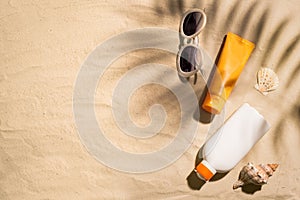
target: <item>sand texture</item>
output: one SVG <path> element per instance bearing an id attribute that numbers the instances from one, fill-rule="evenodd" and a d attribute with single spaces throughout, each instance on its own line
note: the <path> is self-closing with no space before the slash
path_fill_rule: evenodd
<path id="1" fill-rule="evenodd" d="M 1 0 L 0 5 L 0 158 L 0 199 L 26 200 L 45 199 L 215 199 L 295 200 L 300 199 L 300 70 L 300 2 L 296 0 L 263 0 L 193 0 L 189 1 L 171 0 L 164 1 L 154 0 L 51 0 Z M 110 38 L 128 31 L 150 27 L 162 28 L 178 32 L 180 19 L 184 12 L 191 8 L 204 8 L 208 18 L 206 27 L 199 36 L 199 43 L 211 58 L 215 59 L 223 39 L 227 32 L 231 31 L 255 43 L 256 47 L 240 77 L 226 105 L 225 119 L 243 103 L 247 102 L 258 110 L 271 125 L 271 129 L 254 147 L 235 168 L 223 177 L 205 184 L 200 188 L 199 181 L 191 173 L 194 168 L 198 151 L 218 123 L 192 120 L 198 124 L 196 135 L 189 148 L 173 163 L 153 172 L 137 174 L 119 171 L 106 166 L 89 153 L 79 136 L 73 109 L 73 99 L 76 80 L 82 65 L 95 48 Z M 118 83 L 126 73 L 144 64 L 157 63 L 166 66 L 171 70 L 176 71 L 176 53 L 152 48 L 131 51 L 118 56 L 103 73 L 94 92 L 95 104 L 95 116 L 106 138 L 114 145 L 124 151 L 134 153 L 147 153 L 156 151 L 173 141 L 180 126 L 181 108 L 176 95 L 167 88 L 157 84 L 142 85 L 133 92 L 128 104 L 123 106 L 129 111 L 132 121 L 140 127 L 144 127 L 152 121 L 148 112 L 152 105 L 157 104 L 163 106 L 167 116 L 163 127 L 155 136 L 142 139 L 126 135 L 116 124 L 112 107 L 113 93 Z M 237 180 L 240 169 L 249 162 L 260 163 L 280 163 L 279 167 L 267 184 L 260 188 L 248 188 L 232 190 L 232 184 Z M 280 82 L 278 89 L 265 96 L 254 89 L 256 73 L 261 67 L 270 67 L 278 74 Z M 194 85 L 194 78 L 182 84 L 190 84 L 199 100 L 205 88 L 205 81 L 199 76 Z M 129 37 L 102 54 L 114 53 L 119 45 L 129 46 L 139 38 Z M 157 75 L 157 80 L 172 80 L 180 82 L 178 76 L 167 73 Z M 163 35 L 151 38 L 145 36 L 145 42 L 162 45 L 161 39 Z M 151 77 L 151 73 L 139 76 L 139 81 Z M 110 157 L 115 161 L 123 160 L 115 154 Z M 136 160 L 137 166 L 143 166 L 143 162 Z M 96 67 L 99 60 L 92 60 Z M 122 118 L 122 113 L 115 113 Z M 171 45 L 177 46 L 176 42 Z"/>

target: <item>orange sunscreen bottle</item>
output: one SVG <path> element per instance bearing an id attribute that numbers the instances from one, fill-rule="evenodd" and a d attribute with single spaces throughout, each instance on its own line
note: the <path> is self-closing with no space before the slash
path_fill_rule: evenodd
<path id="1" fill-rule="evenodd" d="M 219 114 L 223 108 L 231 92 L 234 87 L 236 82 L 253 50 L 255 46 L 253 43 L 235 34 L 229 32 L 226 37 L 225 42 L 223 47 L 218 61 L 216 70 L 212 77 L 211 81 L 208 87 L 208 91 L 205 99 L 202 105 L 203 109 L 213 114 Z"/>

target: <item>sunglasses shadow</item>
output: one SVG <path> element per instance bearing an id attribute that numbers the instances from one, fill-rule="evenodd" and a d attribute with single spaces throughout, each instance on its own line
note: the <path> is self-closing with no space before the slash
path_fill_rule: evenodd
<path id="1" fill-rule="evenodd" d="M 206 124 L 207 124 L 213 121 L 215 115 L 211 113 L 208 112 L 202 108 L 202 105 L 205 99 L 206 95 L 210 95 L 209 92 L 208 86 L 209 86 L 217 68 L 217 64 L 219 60 L 221 53 L 223 49 L 224 45 L 227 35 L 224 36 L 224 37 L 221 45 L 216 58 L 208 79 L 208 81 L 199 99 L 198 106 L 199 104 L 199 113 L 195 112 L 194 115 L 194 119 L 197 120 L 199 119 L 200 122 Z M 201 117 L 197 116 L 200 112 L 200 116 Z"/>

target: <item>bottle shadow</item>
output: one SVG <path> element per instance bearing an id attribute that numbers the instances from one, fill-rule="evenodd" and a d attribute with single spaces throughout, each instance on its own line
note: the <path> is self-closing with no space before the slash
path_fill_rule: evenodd
<path id="1" fill-rule="evenodd" d="M 194 170 L 187 176 L 186 181 L 187 179 L 187 183 L 190 189 L 195 190 L 201 190 L 201 188 L 208 182 L 200 178 L 195 170 Z M 210 182 L 214 182 L 219 180 L 225 177 L 229 172 L 223 173 L 218 173 L 218 172 L 208 181 Z M 199 150 L 197 153 L 195 161 L 195 167 L 204 159 L 198 155 L 202 155 L 203 148 L 204 144 Z"/>
<path id="2" fill-rule="evenodd" d="M 217 69 L 217 63 L 219 62 L 220 56 L 224 46 L 227 35 L 225 35 L 222 42 L 212 68 L 206 85 L 204 89 L 198 102 L 200 114 L 200 118 L 198 115 L 197 117 L 198 112 L 194 112 L 194 119 L 199 119 L 200 122 L 206 124 L 212 122 L 215 116 L 216 115 L 209 112 L 208 112 L 202 108 L 202 105 L 207 95 L 210 95 L 209 90 L 209 86 L 215 73 Z"/>
<path id="3" fill-rule="evenodd" d="M 214 65 L 211 71 L 206 85 L 202 93 L 198 103 L 199 107 L 200 116 L 201 117 L 197 116 L 198 112 L 194 112 L 194 119 L 199 119 L 200 122 L 206 124 L 212 122 L 215 116 L 215 115 L 209 112 L 208 112 L 202 108 L 202 105 L 207 95 L 209 95 L 209 86 L 212 80 L 212 78 L 215 73 L 217 69 L 217 64 L 224 46 L 227 35 L 225 35 L 215 60 Z M 199 177 L 196 171 L 194 170 L 188 175 L 187 179 L 187 183 L 191 190 L 200 190 L 207 182 Z M 228 173 L 229 172 L 223 173 L 218 173 L 218 172 L 208 181 L 211 182 L 217 181 L 225 177 Z M 202 155 L 204 144 L 203 144 L 201 148 L 199 150 L 196 155 L 195 162 L 195 167 L 204 159 L 198 155 Z"/>

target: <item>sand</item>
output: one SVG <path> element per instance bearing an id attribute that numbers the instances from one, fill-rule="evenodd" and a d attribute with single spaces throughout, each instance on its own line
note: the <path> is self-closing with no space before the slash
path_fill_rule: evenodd
<path id="1" fill-rule="evenodd" d="M 299 58 L 300 44 L 300 4 L 298 0 L 248 1 L 179 1 L 175 0 L 161 1 L 156 0 L 108 1 L 75 1 L 71 0 L 41 1 L 28 0 L 24 1 L 4 0 L 0 2 L 0 114 L 0 199 L 191 199 L 300 199 L 300 161 L 299 157 L 300 147 L 300 63 Z M 270 123 L 271 129 L 236 167 L 222 178 L 205 184 L 199 189 L 198 180 L 191 175 L 199 149 L 218 124 L 214 122 L 207 123 L 194 120 L 198 125 L 195 138 L 188 149 L 174 163 L 153 172 L 137 174 L 123 172 L 106 166 L 90 154 L 80 138 L 73 110 L 73 95 L 77 76 L 84 62 L 94 49 L 108 39 L 127 31 L 149 27 L 166 28 L 174 31 L 178 30 L 180 18 L 184 12 L 191 8 L 204 8 L 208 18 L 207 26 L 199 36 L 200 43 L 214 61 L 224 36 L 229 30 L 255 43 L 256 47 L 226 105 L 225 119 L 243 103 L 247 102 L 258 110 Z M 166 65 L 169 69 L 176 70 L 176 54 L 161 50 L 153 49 L 141 49 L 118 57 L 103 74 L 95 92 L 95 111 L 97 120 L 106 137 L 116 146 L 126 152 L 139 153 L 155 152 L 173 140 L 178 129 L 181 116 L 179 103 L 175 95 L 169 90 L 157 84 L 149 84 L 139 88 L 133 93 L 128 106 L 131 118 L 139 127 L 144 127 L 151 122 L 148 111 L 152 104 L 161 104 L 165 109 L 167 116 L 164 126 L 156 136 L 146 139 L 135 138 L 127 135 L 115 124 L 112 108 L 113 92 L 122 76 L 141 64 L 158 63 Z M 268 184 L 259 189 L 232 190 L 232 184 L 237 179 L 239 171 L 247 162 L 262 163 L 280 163 L 279 168 L 270 179 Z M 254 89 L 256 71 L 261 67 L 270 67 L 279 75 L 280 85 L 278 89 L 265 97 Z M 186 84 L 190 84 L 199 99 L 204 89 L 205 82 L 199 77 L 195 85 L 192 77 Z M 166 75 L 157 79 L 178 80 L 177 76 Z M 110 157 L 117 161 L 123 159 L 115 155 Z M 140 161 L 136 161 L 136 165 L 143 166 Z M 148 39 L 155 41 L 158 37 Z"/>

